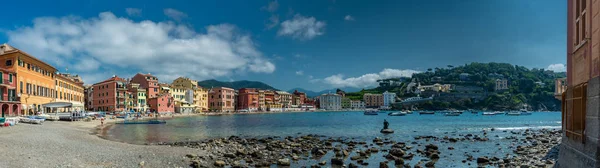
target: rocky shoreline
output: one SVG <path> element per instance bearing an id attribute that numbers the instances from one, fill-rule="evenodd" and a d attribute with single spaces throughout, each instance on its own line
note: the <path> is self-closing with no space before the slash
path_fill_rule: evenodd
<path id="1" fill-rule="evenodd" d="M 166 143 L 158 143 L 154 145 L 181 146 L 191 148 L 200 149 L 208 152 L 201 154 L 190 153 L 185 156 L 190 159 L 190 167 L 268 167 L 272 165 L 302 167 L 319 167 L 329 165 L 333 167 L 387 167 L 391 165 L 398 167 L 429 167 L 444 166 L 436 164 L 439 159 L 453 154 L 441 153 L 440 144 L 451 144 L 446 149 L 454 150 L 453 144 L 459 142 L 474 144 L 487 142 L 492 138 L 500 138 L 496 136 L 488 136 L 488 132 L 498 131 L 493 129 L 476 134 L 457 135 L 450 137 L 422 136 L 414 137 L 414 141 L 397 142 L 387 138 L 374 138 L 369 141 L 363 141 L 350 138 L 337 138 L 320 135 L 303 135 L 282 137 L 250 138 L 243 138 L 235 136 L 198 141 Z M 544 129 L 536 130 L 527 130 L 517 131 L 501 131 L 511 136 L 503 137 L 504 141 L 510 141 L 512 153 L 505 156 L 482 156 L 474 157 L 472 153 L 464 152 L 464 160 L 452 160 L 452 162 L 462 162 L 470 167 L 479 166 L 510 167 L 552 167 L 557 159 L 558 155 L 558 148 L 561 138 L 561 131 Z M 377 165 L 370 165 L 366 160 L 375 157 L 383 157 L 378 159 L 383 160 Z M 312 165 L 299 165 L 298 161 L 313 161 Z M 413 159 L 418 159 L 417 163 L 412 165 Z"/>

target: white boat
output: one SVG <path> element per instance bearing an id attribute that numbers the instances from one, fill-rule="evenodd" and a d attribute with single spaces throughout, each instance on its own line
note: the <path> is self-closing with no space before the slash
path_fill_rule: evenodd
<path id="1" fill-rule="evenodd" d="M 366 109 L 364 113 L 364 115 L 378 115 L 378 110 L 374 109 Z"/>
<path id="2" fill-rule="evenodd" d="M 461 113 L 457 112 L 448 112 L 450 113 L 446 113 L 443 115 L 448 116 L 460 116 Z"/>
<path id="3" fill-rule="evenodd" d="M 11 126 L 14 125 L 18 124 L 20 119 L 17 117 L 7 117 L 9 118 L 5 118 L 5 122 L 9 123 Z"/>
<path id="4" fill-rule="evenodd" d="M 45 120 L 44 118 L 40 117 L 33 116 L 30 116 L 26 117 L 21 117 L 20 120 L 19 118 L 20 122 L 24 123 L 37 124 L 42 124 Z"/>
<path id="5" fill-rule="evenodd" d="M 514 116 L 518 116 L 522 114 L 520 111 L 512 111 L 505 114 L 507 115 Z"/>
<path id="6" fill-rule="evenodd" d="M 496 115 L 496 113 L 494 112 L 483 112 L 482 115 Z"/>
<path id="7" fill-rule="evenodd" d="M 40 114 L 42 115 L 38 115 L 46 120 L 54 121 L 58 121 L 59 120 L 59 116 L 57 115 L 50 115 L 46 114 Z"/>
<path id="8" fill-rule="evenodd" d="M 404 112 L 391 112 L 387 114 L 390 116 L 404 116 L 408 113 Z"/>

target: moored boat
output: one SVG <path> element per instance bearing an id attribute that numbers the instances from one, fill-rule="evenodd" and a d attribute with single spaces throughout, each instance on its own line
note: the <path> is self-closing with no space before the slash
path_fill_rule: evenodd
<path id="1" fill-rule="evenodd" d="M 514 116 L 518 116 L 522 114 L 520 111 L 512 111 L 505 114 L 507 115 Z"/>
<path id="2" fill-rule="evenodd" d="M 367 109 L 366 111 L 365 109 L 364 115 L 378 115 L 378 110 L 372 109 Z"/>
<path id="3" fill-rule="evenodd" d="M 435 114 L 435 112 L 431 111 L 423 111 L 419 112 L 420 115 L 424 115 Z"/>
<path id="4" fill-rule="evenodd" d="M 447 116 L 460 116 L 461 113 L 457 112 L 450 112 L 443 115 Z"/>
<path id="5" fill-rule="evenodd" d="M 483 112 L 482 115 L 496 115 L 496 113 L 494 112 Z"/>
<path id="6" fill-rule="evenodd" d="M 532 112 L 521 112 L 521 115 L 532 115 Z"/>
<path id="7" fill-rule="evenodd" d="M 390 116 L 404 116 L 408 113 L 404 112 L 391 112 L 387 114 Z"/>

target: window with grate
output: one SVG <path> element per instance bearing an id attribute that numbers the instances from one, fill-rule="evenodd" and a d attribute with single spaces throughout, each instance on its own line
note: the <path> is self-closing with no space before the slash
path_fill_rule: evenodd
<path id="1" fill-rule="evenodd" d="M 565 134 L 569 139 L 581 142 L 583 143 L 585 139 L 584 130 L 585 132 L 585 124 L 587 96 L 587 83 L 583 83 L 576 86 L 568 88 L 566 94 L 563 94 L 562 108 L 563 112 L 563 129 L 565 130 Z"/>

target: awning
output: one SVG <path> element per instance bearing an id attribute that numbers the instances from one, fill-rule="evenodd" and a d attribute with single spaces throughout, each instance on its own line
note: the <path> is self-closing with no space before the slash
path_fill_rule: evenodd
<path id="1" fill-rule="evenodd" d="M 53 103 L 48 103 L 41 105 L 44 107 L 56 108 L 60 108 L 73 107 L 73 103 L 67 102 L 51 102 Z"/>

